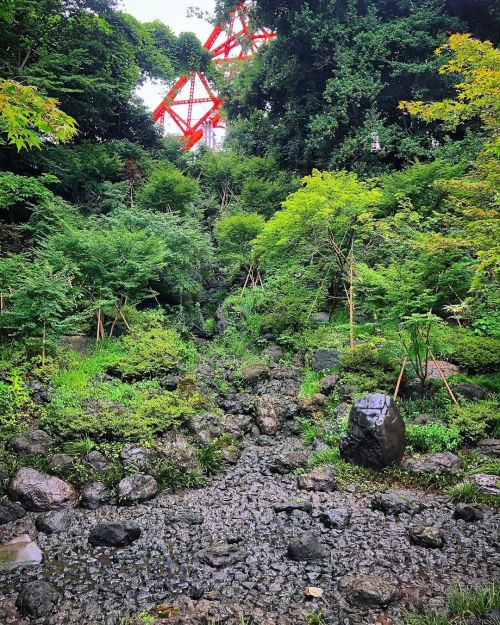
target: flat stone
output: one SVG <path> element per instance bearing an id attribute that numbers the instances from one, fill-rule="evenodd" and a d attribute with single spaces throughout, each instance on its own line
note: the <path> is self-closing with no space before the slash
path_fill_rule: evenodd
<path id="1" fill-rule="evenodd" d="M 297 476 L 297 483 L 299 488 L 303 490 L 325 492 L 332 492 L 337 489 L 336 474 L 334 467 L 327 465 L 323 465 L 316 467 L 308 473 Z"/>
<path id="2" fill-rule="evenodd" d="M 461 382 L 452 385 L 452 389 L 456 395 L 461 396 L 467 400 L 472 401 L 478 401 L 483 400 L 487 398 L 488 394 L 487 390 L 480 386 L 480 385 L 468 382 Z"/>
<path id="3" fill-rule="evenodd" d="M 125 465 L 132 465 L 141 470 L 151 469 L 159 457 L 158 452 L 154 449 L 132 444 L 125 445 L 120 454 L 120 460 Z"/>
<path id="4" fill-rule="evenodd" d="M 49 453 L 53 445 L 53 440 L 47 433 L 41 430 L 32 430 L 15 436 L 8 441 L 5 446 L 7 450 L 13 453 L 20 453 L 36 455 L 44 455 Z"/>
<path id="5" fill-rule="evenodd" d="M 92 529 L 89 538 L 89 542 L 93 545 L 115 547 L 122 547 L 127 546 L 139 539 L 141 534 L 140 528 L 135 525 L 126 525 L 119 523 L 101 523 Z"/>
<path id="6" fill-rule="evenodd" d="M 78 495 L 71 485 L 57 477 L 41 473 L 29 467 L 22 467 L 16 474 L 9 484 L 8 491 L 9 495 L 12 499 L 20 502 L 26 510 L 35 511 L 48 511 L 74 502 Z"/>
<path id="7" fill-rule="evenodd" d="M 71 516 L 66 510 L 56 510 L 38 516 L 35 522 L 37 530 L 46 534 L 56 534 L 67 530 L 71 524 Z"/>
<path id="8" fill-rule="evenodd" d="M 407 529 L 411 542 L 417 545 L 429 548 L 442 548 L 444 544 L 444 535 L 441 529 L 433 527 L 428 527 L 421 525 L 415 525 Z"/>
<path id="9" fill-rule="evenodd" d="M 284 512 L 290 514 L 294 511 L 303 511 L 308 513 L 312 511 L 313 507 L 310 502 L 304 502 L 293 501 L 289 502 L 275 505 L 273 509 L 276 513 L 280 513 Z"/>
<path id="10" fill-rule="evenodd" d="M 0 546 L 0 570 L 10 570 L 24 565 L 41 564 L 43 557 L 42 552 L 36 542 L 32 541 L 29 535 L 25 534 L 14 538 Z"/>
<path id="11" fill-rule="evenodd" d="M 295 449 L 291 449 L 287 450 L 282 454 L 274 458 L 270 463 L 269 468 L 272 473 L 283 475 L 290 473 L 303 466 L 307 463 L 310 453 L 306 448 L 299 448 Z"/>
<path id="12" fill-rule="evenodd" d="M 319 349 L 312 352 L 310 358 L 310 363 L 311 367 L 314 371 L 319 372 L 324 370 L 329 369 L 340 364 L 340 355 L 338 349 Z"/>
<path id="13" fill-rule="evenodd" d="M 324 593 L 325 592 L 321 589 L 322 588 L 309 586 L 305 590 L 305 596 L 311 598 L 322 598 Z"/>
<path id="14" fill-rule="evenodd" d="M 264 364 L 254 364 L 243 368 L 241 371 L 241 377 L 243 384 L 248 385 L 252 385 L 256 383 L 269 377 L 269 367 Z"/>
<path id="15" fill-rule="evenodd" d="M 379 394 L 371 394 L 363 397 L 354 404 L 349 415 L 348 432 L 340 441 L 340 451 L 343 458 L 357 465 L 378 469 L 399 464 L 404 454 L 405 442 L 405 424 L 399 412 L 397 405 L 390 396 Z"/>
<path id="16" fill-rule="evenodd" d="M 478 452 L 482 455 L 500 458 L 500 439 L 490 438 L 481 440 L 478 445 Z"/>
<path id="17" fill-rule="evenodd" d="M 351 575 L 343 577 L 340 581 L 340 589 L 345 592 L 347 598 L 350 604 L 371 607 L 384 607 L 394 602 L 399 596 L 398 586 L 380 577 L 361 574 L 359 575 Z"/>
<path id="18" fill-rule="evenodd" d="M 214 568 L 224 568 L 235 564 L 243 560 L 244 556 L 235 544 L 222 543 L 211 546 L 197 552 L 197 557 L 204 563 Z"/>
<path id="19" fill-rule="evenodd" d="M 479 491 L 484 494 L 493 495 L 500 495 L 500 476 L 482 473 L 480 473 L 471 476 L 470 478 L 477 487 Z"/>
<path id="20" fill-rule="evenodd" d="M 377 493 L 371 501 L 371 508 L 389 514 L 397 516 L 401 514 L 405 514 L 414 515 L 423 510 L 424 506 L 416 497 L 413 493 L 396 489 L 391 489 L 384 493 Z"/>
<path id="21" fill-rule="evenodd" d="M 326 527 L 330 529 L 346 529 L 349 525 L 351 516 L 351 512 L 346 508 L 337 508 L 329 510 L 325 510 L 320 513 L 318 517 L 320 522 Z"/>
<path id="22" fill-rule="evenodd" d="M 53 585 L 45 581 L 40 580 L 24 583 L 16 601 L 16 606 L 23 617 L 40 618 L 54 614 L 61 599 L 61 595 Z"/>
<path id="23" fill-rule="evenodd" d="M 7 502 L 5 503 L 0 503 L 0 525 L 2 525 L 15 521 L 24 517 L 26 513 L 24 509 L 20 504 L 16 503 Z"/>
<path id="24" fill-rule="evenodd" d="M 414 473 L 421 474 L 429 473 L 434 474 L 458 474 L 461 469 L 459 456 L 447 451 L 433 454 L 425 454 L 419 457 L 408 459 L 404 464 L 404 468 Z"/>
<path id="25" fill-rule="evenodd" d="M 428 379 L 432 379 L 441 380 L 441 374 L 439 368 L 446 379 L 461 372 L 460 369 L 461 368 L 446 361 L 437 361 L 438 369 L 433 361 L 427 361 L 427 375 Z"/>
<path id="26" fill-rule="evenodd" d="M 130 504 L 143 502 L 154 498 L 158 492 L 158 486 L 156 480 L 152 476 L 140 474 L 136 474 L 125 477 L 121 480 L 117 487 L 118 499 L 125 504 Z"/>
<path id="27" fill-rule="evenodd" d="M 327 558 L 329 554 L 327 548 L 321 544 L 317 537 L 312 534 L 306 534 L 293 539 L 289 543 L 287 553 L 288 558 L 295 561 L 314 561 Z"/>

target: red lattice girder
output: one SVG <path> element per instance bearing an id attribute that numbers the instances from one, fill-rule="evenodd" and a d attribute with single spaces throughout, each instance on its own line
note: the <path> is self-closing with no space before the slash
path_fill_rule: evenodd
<path id="1" fill-rule="evenodd" d="M 183 150 L 189 150 L 203 138 L 207 124 L 213 128 L 224 128 L 224 123 L 219 112 L 223 102 L 213 91 L 202 73 L 195 72 L 190 75 L 184 75 L 179 78 L 153 113 L 153 120 L 163 124 L 167 114 L 182 132 Z M 228 14 L 228 22 L 217 25 L 205 43 L 204 48 L 211 51 L 214 62 L 218 64 L 236 61 L 244 61 L 252 57 L 263 43 L 275 37 L 275 33 L 265 28 L 253 29 L 249 21 L 248 3 L 244 2 Z M 232 77 L 232 72 L 225 72 L 228 78 Z"/>

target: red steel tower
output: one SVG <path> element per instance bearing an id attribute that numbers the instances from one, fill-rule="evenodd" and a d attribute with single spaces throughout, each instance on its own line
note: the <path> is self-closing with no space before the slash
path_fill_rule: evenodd
<path id="1" fill-rule="evenodd" d="M 167 115 L 174 122 L 181 132 L 182 150 L 190 150 L 204 137 L 213 148 L 214 129 L 224 127 L 224 122 L 221 118 L 221 109 L 223 102 L 211 88 L 205 76 L 198 71 L 179 78 L 153 113 L 153 121 L 164 125 Z M 245 61 L 252 57 L 263 43 L 276 37 L 275 33 L 264 27 L 256 28 L 252 27 L 249 17 L 249 2 L 244 2 L 228 14 L 227 21 L 216 26 L 203 46 L 211 52 L 214 62 L 219 65 L 228 64 L 225 73 L 226 77 L 231 77 L 230 63 Z"/>

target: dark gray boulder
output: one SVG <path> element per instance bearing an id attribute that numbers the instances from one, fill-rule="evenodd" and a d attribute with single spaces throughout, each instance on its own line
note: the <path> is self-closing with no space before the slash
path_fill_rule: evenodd
<path id="1" fill-rule="evenodd" d="M 338 350 L 334 349 L 319 349 L 312 352 L 310 358 L 310 363 L 311 367 L 314 371 L 319 372 L 324 370 L 329 369 L 340 364 L 340 355 Z"/>
<path id="2" fill-rule="evenodd" d="M 486 399 L 488 394 L 486 390 L 482 387 L 476 384 L 469 382 L 460 382 L 452 385 L 454 393 L 461 396 L 470 401 L 475 401 L 482 400 Z"/>
<path id="3" fill-rule="evenodd" d="M 372 509 L 380 511 L 384 513 L 397 516 L 403 514 L 414 515 L 423 510 L 424 506 L 416 497 L 413 493 L 396 489 L 391 489 L 386 492 L 375 494 L 370 504 Z"/>
<path id="4" fill-rule="evenodd" d="M 496 458 L 500 458 L 500 439 L 489 438 L 481 440 L 478 444 L 478 450 L 481 455 L 494 457 Z"/>
<path id="5" fill-rule="evenodd" d="M 6 502 L 4 503 L 0 503 L 0 526 L 14 521 L 24 517 L 26 513 L 24 509 L 21 505 L 17 503 Z"/>
<path id="6" fill-rule="evenodd" d="M 302 511 L 308 513 L 312 511 L 313 507 L 310 502 L 305 502 L 292 501 L 280 504 L 274 506 L 274 512 L 279 513 L 285 512 L 286 514 L 290 514 L 295 511 Z"/>
<path id="7" fill-rule="evenodd" d="M 408 528 L 408 533 L 411 543 L 428 548 L 442 548 L 444 544 L 444 533 L 440 528 L 423 526 L 424 525 L 415 525 Z"/>
<path id="8" fill-rule="evenodd" d="M 11 499 L 18 501 L 28 510 L 33 511 L 46 511 L 58 508 L 74 502 L 77 497 L 77 493 L 70 484 L 54 476 L 41 473 L 29 467 L 24 467 L 19 470 L 11 481 L 8 488 L 8 493 Z"/>
<path id="9" fill-rule="evenodd" d="M 71 523 L 71 516 L 66 510 L 57 510 L 50 512 L 38 516 L 35 522 L 37 530 L 46 534 L 54 534 L 62 532 L 68 529 Z"/>
<path id="10" fill-rule="evenodd" d="M 110 490 L 101 481 L 87 482 L 81 489 L 79 502 L 81 507 L 91 510 L 95 510 L 105 505 L 112 503 L 112 495 Z"/>
<path id="11" fill-rule="evenodd" d="M 100 524 L 93 528 L 89 536 L 89 540 L 90 544 L 98 546 L 121 547 L 129 545 L 140 538 L 141 532 L 140 528 L 135 525 L 126 525 L 119 523 L 110 523 L 106 522 Z"/>
<path id="12" fill-rule="evenodd" d="M 93 450 L 84 456 L 83 462 L 90 468 L 96 471 L 101 471 L 105 469 L 108 465 L 108 461 L 106 457 L 101 452 L 97 450 Z"/>
<path id="13" fill-rule="evenodd" d="M 346 508 L 337 508 L 329 510 L 325 510 L 320 513 L 318 517 L 320 522 L 326 527 L 330 529 L 346 529 L 349 525 L 351 516 L 351 512 Z"/>
<path id="14" fill-rule="evenodd" d="M 264 364 L 253 364 L 245 367 L 241 370 L 241 378 L 244 385 L 251 386 L 262 380 L 267 379 L 269 376 L 270 371 L 268 366 Z"/>
<path id="15" fill-rule="evenodd" d="M 340 442 L 340 452 L 343 458 L 357 465 L 378 469 L 399 464 L 404 454 L 405 442 L 405 425 L 396 404 L 390 396 L 379 394 L 372 394 L 363 397 L 355 403 L 350 412 L 347 435 Z"/>
<path id="16" fill-rule="evenodd" d="M 36 455 L 44 455 L 50 452 L 53 445 L 53 440 L 47 433 L 41 430 L 33 430 L 17 435 L 10 439 L 5 446 L 7 450 L 13 453 L 22 453 Z"/>
<path id="17" fill-rule="evenodd" d="M 399 597 L 400 593 L 397 585 L 377 576 L 373 576 L 362 574 L 345 576 L 340 581 L 340 588 L 346 595 L 348 601 L 352 604 L 374 608 L 379 607 L 384 607 L 392 603 Z"/>
<path id="18" fill-rule="evenodd" d="M 49 465 L 51 470 L 55 471 L 55 472 L 59 471 L 63 471 L 72 467 L 74 462 L 74 458 L 68 454 L 60 453 L 61 454 L 56 454 L 52 457 Z"/>
<path id="19" fill-rule="evenodd" d="M 306 464 L 309 458 L 310 452 L 306 447 L 300 444 L 290 445 L 280 454 L 271 460 L 269 466 L 269 470 L 273 473 L 283 475 L 290 473 Z"/>
<path id="20" fill-rule="evenodd" d="M 468 522 L 474 522 L 482 519 L 483 515 L 481 510 L 476 506 L 466 503 L 458 503 L 455 507 L 454 514 L 454 518 L 462 520 Z"/>
<path id="21" fill-rule="evenodd" d="M 123 448 L 120 454 L 120 460 L 125 465 L 131 465 L 141 470 L 151 469 L 160 456 L 156 449 L 130 444 L 126 444 Z"/>
<path id="22" fill-rule="evenodd" d="M 339 376 L 335 374 L 325 376 L 325 377 L 321 379 L 319 383 L 319 387 L 320 393 L 328 396 L 334 391 L 337 386 L 339 382 Z"/>
<path id="23" fill-rule="evenodd" d="M 61 599 L 61 595 L 53 585 L 47 582 L 41 580 L 28 582 L 23 585 L 18 595 L 16 602 L 16 606 L 23 617 L 39 618 L 46 617 L 54 614 Z"/>
<path id="24" fill-rule="evenodd" d="M 292 539 L 288 545 L 287 554 L 288 558 L 295 561 L 314 561 L 324 559 L 328 557 L 328 551 L 325 546 L 321 544 L 317 537 L 312 534 L 304 534 L 302 536 Z"/>
<path id="25" fill-rule="evenodd" d="M 135 474 L 123 478 L 119 483 L 117 487 L 117 492 L 119 500 L 124 504 L 130 504 L 143 502 L 154 498 L 158 492 L 158 486 L 156 480 L 151 475 Z"/>

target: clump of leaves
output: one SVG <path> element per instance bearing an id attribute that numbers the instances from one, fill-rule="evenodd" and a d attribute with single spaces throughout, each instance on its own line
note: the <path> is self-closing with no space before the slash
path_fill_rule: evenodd
<path id="1" fill-rule="evenodd" d="M 448 450 L 453 451 L 457 449 L 460 443 L 460 430 L 454 426 L 447 426 L 446 424 L 436 421 L 432 421 L 425 424 L 407 424 L 406 429 L 406 441 L 407 447 L 416 452 L 429 453 L 435 453 Z"/>
<path id="2" fill-rule="evenodd" d="M 176 331 L 158 326 L 148 329 L 135 329 L 123 339 L 124 355 L 115 366 L 116 370 L 126 379 L 140 379 L 163 376 L 175 370 L 181 363 L 185 349 L 184 343 Z"/>
<path id="3" fill-rule="evenodd" d="M 474 402 L 465 402 L 459 406 L 454 407 L 450 421 L 450 425 L 457 428 L 459 430 L 464 441 L 469 443 L 473 443 L 490 434 L 496 437 L 500 432 L 500 402 L 496 399 L 491 399 Z"/>

